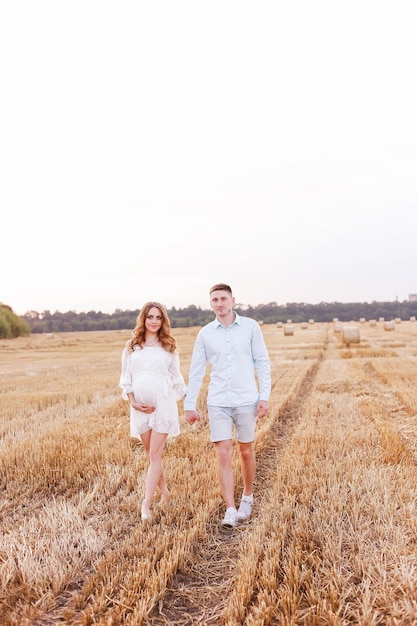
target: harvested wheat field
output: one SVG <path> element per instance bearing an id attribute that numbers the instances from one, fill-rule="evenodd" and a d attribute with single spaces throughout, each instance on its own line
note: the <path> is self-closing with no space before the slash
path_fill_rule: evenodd
<path id="1" fill-rule="evenodd" d="M 182 434 L 168 442 L 164 457 L 166 474 L 173 498 L 164 508 L 157 503 L 152 521 L 140 521 L 140 507 L 147 464 L 142 446 L 130 441 L 128 407 L 118 386 L 121 352 L 131 330 L 124 331 L 36 335 L 0 343 L 1 476 L 0 619 L 1 626 L 65 624 L 78 625 L 296 625 L 316 626 L 331 625 L 392 626 L 417 624 L 417 322 L 403 321 L 388 333 L 381 322 L 371 324 L 360 321 L 360 340 L 347 346 L 331 323 L 294 324 L 291 336 L 275 325 L 261 326 L 272 360 L 273 384 L 269 416 L 258 424 L 256 440 L 257 475 L 253 516 L 249 522 L 227 530 L 219 525 L 224 509 L 219 492 L 214 451 L 210 443 L 204 399 L 208 376 L 200 398 L 204 422 L 191 427 L 182 419 Z M 185 380 L 197 329 L 175 329 Z M 236 455 L 236 495 L 239 499 L 242 487 Z"/>

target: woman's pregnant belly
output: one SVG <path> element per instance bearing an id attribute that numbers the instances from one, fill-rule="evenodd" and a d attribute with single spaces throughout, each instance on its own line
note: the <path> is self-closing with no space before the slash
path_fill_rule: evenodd
<path id="1" fill-rule="evenodd" d="M 150 406 L 156 407 L 159 398 L 164 395 L 164 378 L 159 375 L 147 373 L 137 373 L 133 379 L 133 390 L 136 402 Z"/>

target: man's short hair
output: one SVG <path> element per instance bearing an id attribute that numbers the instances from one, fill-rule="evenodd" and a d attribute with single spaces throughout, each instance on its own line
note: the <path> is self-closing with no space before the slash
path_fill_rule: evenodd
<path id="1" fill-rule="evenodd" d="M 220 290 L 226 291 L 230 293 L 231 296 L 232 294 L 232 290 L 230 286 L 224 283 L 219 283 L 214 285 L 210 288 L 209 295 L 213 294 L 212 293 L 212 292 Z"/>

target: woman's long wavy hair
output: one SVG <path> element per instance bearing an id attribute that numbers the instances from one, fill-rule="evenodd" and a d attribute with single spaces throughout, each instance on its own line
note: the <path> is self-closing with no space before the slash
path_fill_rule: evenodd
<path id="1" fill-rule="evenodd" d="M 162 319 L 162 325 L 158 332 L 158 339 L 163 349 L 171 353 L 175 352 L 176 346 L 176 339 L 171 333 L 171 325 L 166 308 L 163 304 L 156 302 L 147 302 L 142 308 L 137 317 L 135 327 L 132 333 L 132 337 L 130 341 L 130 348 L 131 352 L 137 344 L 141 349 L 145 343 L 146 331 L 145 322 L 151 308 L 155 307 L 160 311 Z"/>

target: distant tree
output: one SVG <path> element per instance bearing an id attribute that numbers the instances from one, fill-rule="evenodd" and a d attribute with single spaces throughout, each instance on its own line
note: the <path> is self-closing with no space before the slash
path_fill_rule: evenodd
<path id="1" fill-rule="evenodd" d="M 22 336 L 26 336 L 30 335 L 30 327 L 26 320 L 16 315 L 10 306 L 0 303 L 0 339 L 10 339 Z"/>

